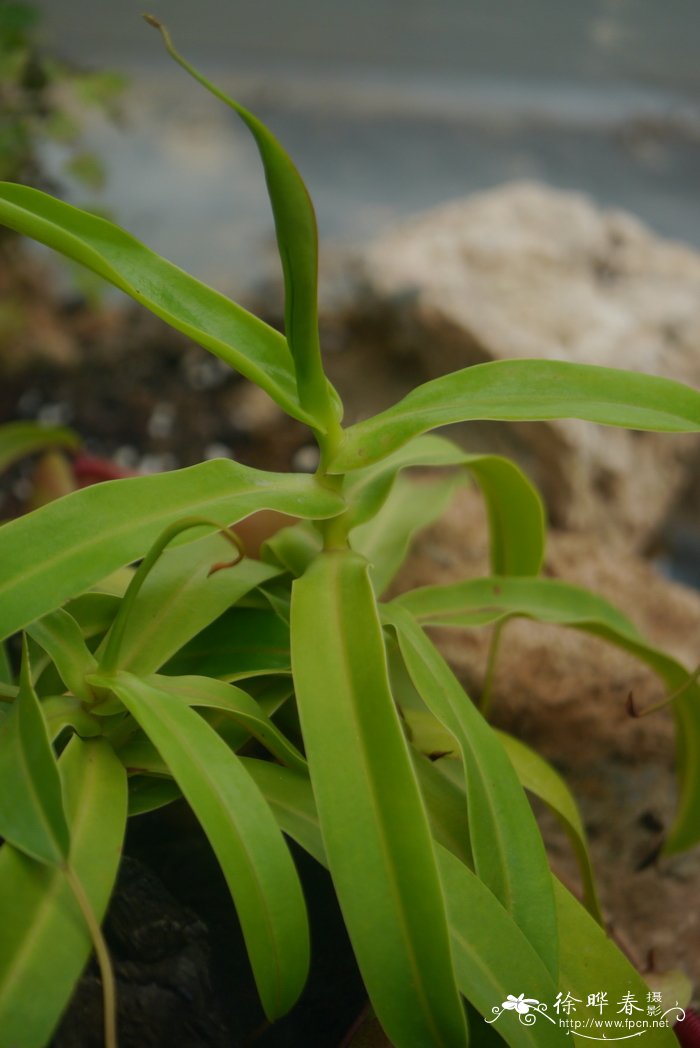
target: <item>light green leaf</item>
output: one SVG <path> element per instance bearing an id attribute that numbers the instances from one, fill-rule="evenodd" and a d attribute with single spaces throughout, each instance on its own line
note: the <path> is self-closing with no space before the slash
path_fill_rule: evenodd
<path id="1" fill-rule="evenodd" d="M 294 582 L 292 600 L 292 662 L 301 726 L 329 865 L 344 918 L 371 1002 L 391 1041 L 400 1046 L 465 1045 L 466 1026 L 452 971 L 444 906 L 430 833 L 408 750 L 390 691 L 383 640 L 366 561 L 355 553 L 340 550 L 321 554 L 302 578 Z"/>
<path id="2" fill-rule="evenodd" d="M 66 687 L 76 698 L 86 702 L 94 702 L 94 695 L 91 688 L 85 683 L 85 676 L 95 671 L 97 663 L 95 658 L 86 645 L 80 626 L 65 609 L 57 609 L 27 626 L 27 633 L 50 656 Z"/>
<path id="3" fill-rule="evenodd" d="M 165 550 L 147 576 L 130 611 L 119 647 L 119 667 L 137 675 L 152 673 L 174 655 L 189 641 L 249 591 L 278 574 L 274 568 L 247 558 L 230 567 L 209 575 L 212 566 L 231 557 L 231 547 L 217 534 Z M 104 642 L 98 653 L 98 658 L 105 648 Z"/>
<path id="4" fill-rule="evenodd" d="M 161 30 L 169 52 L 182 67 L 213 95 L 236 112 L 253 136 L 262 161 L 274 217 L 278 245 L 285 283 L 285 331 L 295 364 L 300 404 L 312 415 L 331 425 L 336 418 L 322 364 L 318 328 L 317 290 L 318 272 L 318 237 L 314 208 L 301 176 L 285 150 L 260 120 L 204 77 L 176 51 L 165 28 L 150 16 L 146 20 Z"/>
<path id="5" fill-rule="evenodd" d="M 33 859 L 50 864 L 60 864 L 67 858 L 69 846 L 69 832 L 64 811 L 60 779 L 56 762 L 38 700 L 31 683 L 26 640 L 24 644 L 19 694 L 9 713 L 0 723 L 0 836 Z"/>
<path id="6" fill-rule="evenodd" d="M 168 805 L 181 798 L 182 794 L 177 785 L 172 779 L 143 775 L 134 775 L 129 778 L 129 800 L 128 813 L 129 817 L 145 814 L 159 809 Z"/>
<path id="7" fill-rule="evenodd" d="M 554 999 L 552 979 L 512 919 L 485 886 L 461 863 L 438 843 L 436 851 L 447 906 L 451 940 L 460 992 L 481 1002 L 481 1008 L 491 1019 L 493 1007 L 500 1005 L 507 995 L 523 992 L 528 997 L 534 984 L 551 1013 Z M 609 1000 L 616 1000 L 629 990 L 641 1001 L 646 999 L 647 984 L 579 902 L 552 876 L 559 934 L 559 988 L 581 999 L 591 986 L 609 988 Z M 270 804 L 283 830 L 320 863 L 327 864 L 310 782 L 286 769 L 245 760 L 254 775 Z M 517 1048 L 524 1045 L 522 1023 L 518 1030 L 505 1014 L 498 1021 L 505 1041 Z M 653 1036 L 655 1048 L 673 1048 L 676 1039 L 667 1029 L 648 1029 L 644 1037 Z M 537 1020 L 534 1045 L 538 1047 L 545 1020 Z M 547 1044 L 553 1032 L 542 1033 Z M 478 1043 L 478 1030 L 473 1030 L 473 1042 Z M 274 776 L 268 776 L 265 769 L 273 768 Z M 489 989 L 491 979 L 497 989 Z M 584 1048 L 584 1038 L 576 1041 Z"/>
<path id="8" fill-rule="evenodd" d="M 68 728 L 83 738 L 89 738 L 96 737 L 102 734 L 102 725 L 98 719 L 84 709 L 82 704 L 71 695 L 54 695 L 41 700 L 41 708 L 49 737 L 52 742 L 56 741 L 64 730 Z"/>
<path id="9" fill-rule="evenodd" d="M 302 517 L 324 518 L 342 511 L 343 502 L 308 476 L 265 473 L 222 459 L 169 473 L 106 482 L 71 494 L 0 528 L 0 557 L 7 566 L 0 584 L 0 638 L 5 637 L 99 581 L 113 570 L 142 556 L 165 527 L 184 516 L 202 514 L 226 526 L 263 507 Z"/>
<path id="10" fill-rule="evenodd" d="M 570 992 L 572 996 L 585 1001 L 584 994 L 601 990 L 606 991 L 615 1019 L 625 1017 L 616 1012 L 625 994 L 632 993 L 641 1007 L 645 1006 L 649 987 L 622 952 L 571 893 L 553 877 L 559 929 L 560 955 L 560 987 L 563 993 Z M 644 1044 L 651 1044 L 655 1048 L 677 1048 L 678 1042 L 670 1026 L 656 1027 L 650 1024 L 643 1030 Z M 606 1039 L 605 1028 L 592 1026 L 590 1035 Z M 590 1048 L 590 1039 L 582 1037 L 578 1042 L 581 1048 Z M 600 1013 L 592 1009 L 591 1019 L 600 1018 Z"/>
<path id="11" fill-rule="evenodd" d="M 190 674 L 204 675 L 230 681 L 271 674 L 287 674 L 291 672 L 289 628 L 274 612 L 251 608 L 232 608 L 185 645 L 163 668 L 163 672 L 169 675 L 182 676 Z"/>
<path id="12" fill-rule="evenodd" d="M 105 219 L 81 210 L 30 187 L 4 182 L 0 186 L 0 223 L 48 246 L 85 266 L 140 303 L 171 326 L 205 348 L 262 388 L 291 416 L 321 429 L 320 422 L 302 408 L 297 393 L 293 360 L 284 337 L 239 306 L 156 254 L 131 235 Z"/>
<path id="13" fill-rule="evenodd" d="M 233 752 L 196 713 L 164 692 L 130 674 L 122 672 L 94 680 L 101 686 L 111 688 L 159 751 L 170 772 L 205 831 L 220 864 L 235 903 L 261 1000 L 268 1019 L 279 1017 L 294 1004 L 306 980 L 309 958 L 309 941 L 305 905 L 293 861 L 266 801 Z"/>
<path id="14" fill-rule="evenodd" d="M 195 708 L 207 708 L 223 711 L 242 728 L 240 746 L 252 735 L 280 762 L 305 774 L 307 766 L 305 758 L 262 711 L 257 702 L 242 689 L 212 678 L 200 676 L 183 676 L 177 677 L 154 674 L 144 678 L 144 682 L 163 692 L 174 696 Z M 231 738 L 227 736 L 228 745 L 236 748 Z"/>
<path id="15" fill-rule="evenodd" d="M 64 427 L 46 426 L 30 421 L 20 421 L 3 424 L 0 428 L 0 473 L 25 456 L 53 447 L 75 448 L 81 443 L 76 433 Z"/>
<path id="16" fill-rule="evenodd" d="M 558 361 L 526 360 L 506 360 L 476 365 L 431 381 L 415 389 L 394 406 L 349 428 L 338 452 L 328 467 L 332 472 L 341 473 L 368 465 L 386 456 L 416 435 L 447 424 L 480 419 L 515 421 L 531 421 L 571 417 L 608 425 L 633 429 L 681 432 L 700 430 L 700 393 L 677 382 L 640 373 Z"/>
<path id="17" fill-rule="evenodd" d="M 370 562 L 372 582 L 378 595 L 384 592 L 404 562 L 412 540 L 419 531 L 429 526 L 442 516 L 452 500 L 456 489 L 464 483 L 464 477 L 448 476 L 420 483 L 398 476 L 388 497 L 375 516 L 352 531 L 350 540 L 353 548 Z"/>
<path id="18" fill-rule="evenodd" d="M 550 876 L 544 846 L 531 809 L 511 764 L 493 730 L 473 705 L 443 658 L 412 617 L 398 604 L 383 608 L 384 619 L 395 628 L 403 658 L 414 685 L 428 708 L 459 742 L 465 769 L 470 837 L 476 872 L 513 917 L 552 974 L 556 975 L 556 926 Z"/>
<path id="19" fill-rule="evenodd" d="M 274 814 L 282 830 L 301 846 L 321 864 L 327 866 L 327 862 L 312 787 L 308 776 L 279 765 L 253 758 L 243 757 L 241 762 L 258 786 Z"/>
<path id="20" fill-rule="evenodd" d="M 578 860 L 584 892 L 584 904 L 598 923 L 604 926 L 604 920 L 600 907 L 588 847 L 587 837 L 577 805 L 565 781 L 547 761 L 520 740 L 502 732 L 497 732 L 498 736 L 524 788 L 542 800 L 562 822 Z"/>
<path id="21" fill-rule="evenodd" d="M 700 824 L 696 818 L 700 806 L 700 685 L 678 661 L 647 643 L 633 624 L 614 606 L 602 598 L 576 586 L 555 579 L 543 578 L 534 579 L 494 577 L 474 580 L 443 587 L 426 587 L 401 596 L 395 603 L 418 617 L 424 624 L 461 627 L 491 623 L 516 615 L 575 628 L 603 639 L 639 658 L 663 680 L 670 693 L 683 689 L 672 705 L 677 727 L 677 757 L 680 791 L 677 816 L 665 842 L 664 851 L 669 854 L 692 846 L 700 840 Z"/>
<path id="22" fill-rule="evenodd" d="M 484 497 L 488 514 L 491 540 L 490 552 L 493 572 L 505 574 L 536 574 L 540 569 L 544 553 L 545 535 L 545 518 L 543 505 L 537 490 L 517 466 L 509 460 L 496 455 L 468 454 L 451 441 L 436 435 L 416 437 L 387 457 L 364 469 L 355 471 L 349 478 L 348 502 L 355 525 L 373 517 L 386 499 L 399 470 L 415 467 L 465 467 L 477 482 Z M 420 497 L 420 487 L 415 492 Z"/>
<path id="23" fill-rule="evenodd" d="M 318 529 L 308 522 L 299 523 L 283 528 L 262 544 L 260 551 L 261 559 L 267 563 L 277 566 L 295 577 L 301 576 L 322 547 L 322 537 Z"/>
<path id="24" fill-rule="evenodd" d="M 513 918 L 476 875 L 444 848 L 438 846 L 439 869 L 448 906 L 448 914 L 455 965 L 460 990 L 485 1019 L 494 1020 L 494 1010 L 511 995 L 524 992 L 526 996 L 547 1004 L 550 1009 L 557 995 L 557 984 Z M 566 1045 L 569 1041 L 568 1031 L 542 1018 L 531 1026 L 521 1022 L 518 1013 L 506 1010 L 495 1021 L 494 1030 L 513 1048 L 543 1048 Z"/>
<path id="25" fill-rule="evenodd" d="M 41 865 L 5 843 L 0 852 L 0 1048 L 45 1048 L 92 950 L 90 935 L 62 869 Z M 59 764 L 71 837 L 70 864 L 82 884 L 97 920 L 103 919 L 118 869 L 126 817 L 126 774 L 105 741 L 86 741 L 74 737 L 65 749 Z"/>

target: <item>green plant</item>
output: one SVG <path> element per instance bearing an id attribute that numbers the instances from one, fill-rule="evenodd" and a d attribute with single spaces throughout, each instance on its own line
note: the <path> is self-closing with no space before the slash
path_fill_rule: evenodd
<path id="1" fill-rule="evenodd" d="M 117 1043 L 109 962 L 99 930 L 117 871 L 125 820 L 183 796 L 201 822 L 231 889 L 264 1010 L 272 1021 L 293 1006 L 307 978 L 309 941 L 303 893 L 283 833 L 328 866 L 372 1005 L 393 1043 L 402 1048 L 467 1044 L 464 998 L 485 1017 L 510 994 L 524 990 L 541 1002 L 584 989 L 591 971 L 609 994 L 646 993 L 645 983 L 603 930 L 580 817 L 564 782 L 524 744 L 493 731 L 422 628 L 436 623 L 470 630 L 522 615 L 595 633 L 643 659 L 676 691 L 680 809 L 664 846 L 669 853 L 698 842 L 700 695 L 686 668 L 649 646 L 625 617 L 600 597 L 539 575 L 544 549 L 544 514 L 538 494 L 515 465 L 495 455 L 470 455 L 429 429 L 468 419 L 543 419 L 568 416 L 615 426 L 672 431 L 700 431 L 700 393 L 673 382 L 639 374 L 556 362 L 518 361 L 480 365 L 427 383 L 381 414 L 343 429 L 341 400 L 323 373 L 316 315 L 317 241 L 313 208 L 294 165 L 265 127 L 176 56 L 183 66 L 243 118 L 259 148 L 272 201 L 286 289 L 286 337 L 159 257 L 116 226 L 29 188 L 5 183 L 0 189 L 0 221 L 86 265 L 263 388 L 290 415 L 311 427 L 321 452 L 315 476 L 264 473 L 221 459 L 168 474 L 103 483 L 54 502 L 0 529 L 0 637 L 24 631 L 19 681 L 5 657 L 0 682 L 0 908 L 0 1046 L 46 1045 L 95 942 L 106 988 L 106 1042 Z M 474 476 L 486 501 L 492 535 L 490 577 L 381 600 L 416 530 L 441 513 L 455 487 Z M 564 821 L 581 861 L 585 907 L 552 876 L 523 785 L 546 801 Z M 229 527 L 260 509 L 276 509 L 300 519 L 265 543 L 260 561 L 243 556 Z M 563 1044 L 570 1033 L 551 1021 L 530 1024 L 512 1007 L 499 1019 L 498 1032 L 514 1048 Z M 403 471 L 418 466 L 445 469 L 418 498 Z M 457 760 L 430 762 L 436 731 Z M 654 1046 L 675 1043 L 663 1023 L 645 1034 Z M 233 562 L 226 561 L 224 540 L 237 546 Z M 141 561 L 117 580 L 112 573 Z"/>

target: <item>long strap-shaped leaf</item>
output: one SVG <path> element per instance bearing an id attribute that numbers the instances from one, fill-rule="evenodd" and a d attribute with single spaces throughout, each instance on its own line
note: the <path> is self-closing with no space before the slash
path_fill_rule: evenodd
<path id="1" fill-rule="evenodd" d="M 3 182 L 0 186 L 0 223 L 48 246 L 85 266 L 139 302 L 170 325 L 188 336 L 265 390 L 287 413 L 307 424 L 322 428 L 322 423 L 302 408 L 297 394 L 294 364 L 285 338 L 241 307 L 156 254 L 131 235 L 112 223 L 29 187 Z"/>
<path id="2" fill-rule="evenodd" d="M 414 619 L 401 607 L 388 605 L 384 610 L 387 619 L 396 629 L 402 655 L 414 685 L 428 708 L 452 733 L 459 743 L 465 768 L 470 836 L 476 872 L 511 914 L 552 974 L 556 977 L 557 953 L 556 923 L 549 870 L 543 843 L 531 809 L 513 768 L 494 732 L 474 706 L 445 661 Z"/>
<path id="3" fill-rule="evenodd" d="M 142 556 L 166 526 L 184 516 L 202 514 L 226 526 L 261 508 L 277 509 L 295 516 L 321 518 L 333 515 L 343 509 L 343 502 L 307 476 L 265 473 L 222 459 L 169 473 L 107 482 L 73 493 L 15 521 L 5 524 L 0 530 L 0 558 L 4 567 L 0 585 L 0 638 L 9 635 L 99 581 L 115 569 Z"/>
<path id="4" fill-rule="evenodd" d="M 384 646 L 366 561 L 348 550 L 322 553 L 303 577 L 294 583 L 292 601 L 292 662 L 302 729 L 329 865 L 356 957 L 376 1013 L 391 1040 L 399 1048 L 466 1044 L 465 1020 L 454 981 L 444 906 L 429 829 L 404 737 L 389 689 Z"/>
<path id="5" fill-rule="evenodd" d="M 6 843 L 0 852 L 0 1048 L 44 1048 L 71 995 L 92 948 L 90 934 L 62 869 L 40 865 Z M 103 917 L 117 873 L 126 821 L 127 795 L 126 773 L 107 743 L 101 740 L 83 741 L 74 737 L 66 748 L 59 764 L 71 837 L 69 862 L 81 884 L 97 921 Z"/>
<path id="6" fill-rule="evenodd" d="M 460 993 L 480 1007 L 485 1017 L 493 1018 L 493 1009 L 516 992 L 529 996 L 535 987 L 551 1013 L 554 997 L 547 997 L 553 984 L 542 963 L 512 919 L 483 884 L 452 854 L 437 844 L 436 853 L 448 910 L 448 920 Z M 607 987 L 611 1002 L 630 990 L 640 1002 L 646 999 L 647 986 L 634 968 L 575 898 L 552 876 L 559 932 L 559 986 L 581 999 L 593 977 L 596 987 Z M 264 793 L 282 829 L 319 862 L 328 865 L 312 790 L 308 780 L 288 769 L 253 760 L 244 761 Z M 495 1027 L 512 1048 L 554 1043 L 550 1025 L 544 1018 L 533 1024 L 512 1013 L 502 1015 Z M 666 1027 L 648 1028 L 643 1036 L 653 1039 L 654 1048 L 672 1048 L 676 1042 L 673 1033 Z M 571 1031 L 577 1044 L 584 1048 L 588 1040 L 576 1040 L 575 1031 Z"/>
<path id="7" fill-rule="evenodd" d="M 475 580 L 443 587 L 424 587 L 398 598 L 396 603 L 409 610 L 427 625 L 460 626 L 482 625 L 516 615 L 575 628 L 601 638 L 634 655 L 658 674 L 671 692 L 684 689 L 672 704 L 677 727 L 677 759 L 680 793 L 676 819 L 667 836 L 664 851 L 668 854 L 693 846 L 700 840 L 700 823 L 696 815 L 700 807 L 700 686 L 677 660 L 648 644 L 633 624 L 616 608 L 606 600 L 579 587 L 555 579 L 543 578 L 529 579 L 495 577 Z"/>
<path id="8" fill-rule="evenodd" d="M 342 473 L 377 461 L 416 435 L 447 424 L 478 419 L 517 421 L 532 421 L 571 417 L 609 425 L 634 429 L 679 432 L 700 430 L 700 393 L 680 383 L 639 373 L 559 361 L 509 360 L 476 365 L 431 381 L 415 389 L 394 406 L 347 429 L 343 443 L 329 467 L 333 472 Z"/>
<path id="9" fill-rule="evenodd" d="M 328 382 L 322 367 L 318 325 L 317 289 L 318 275 L 318 235 L 314 208 L 306 187 L 294 163 L 279 142 L 259 119 L 213 84 L 176 51 L 166 29 L 151 15 L 145 19 L 160 30 L 170 53 L 181 66 L 207 90 L 235 112 L 252 134 L 263 164 L 274 220 L 285 285 L 285 334 L 294 359 L 300 403 L 304 409 L 327 425 L 334 425 L 336 416 Z"/>
<path id="10" fill-rule="evenodd" d="M 205 722 L 185 704 L 136 676 L 122 672 L 112 676 L 92 678 L 100 686 L 110 688 L 120 699 L 161 754 L 174 779 L 201 824 L 218 859 L 236 905 L 255 979 L 266 1015 L 271 1019 L 281 1016 L 296 1002 L 306 980 L 309 961 L 309 935 L 304 900 L 294 863 L 267 803 L 237 757 Z"/>

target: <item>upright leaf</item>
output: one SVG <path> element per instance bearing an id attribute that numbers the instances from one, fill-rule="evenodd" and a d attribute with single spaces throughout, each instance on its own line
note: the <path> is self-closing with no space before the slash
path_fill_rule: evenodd
<path id="1" fill-rule="evenodd" d="M 93 948 L 89 932 L 62 869 L 37 863 L 7 843 L 0 851 L 0 1048 L 45 1048 Z M 71 840 L 69 862 L 81 883 L 97 920 L 103 919 L 119 866 L 126 817 L 127 789 L 125 772 L 106 741 L 71 739 L 59 763 Z"/>
<path id="2" fill-rule="evenodd" d="M 292 600 L 292 663 L 303 735 L 329 865 L 356 957 L 375 1010 L 390 1039 L 398 1046 L 453 1045 L 463 1048 L 466 1038 L 465 1020 L 454 981 L 444 907 L 428 825 L 408 751 L 389 688 L 384 647 L 366 561 L 348 550 L 323 553 L 294 585 Z"/>
<path id="3" fill-rule="evenodd" d="M 323 425 L 302 407 L 297 394 L 294 364 L 284 337 L 227 298 L 157 255 L 131 235 L 105 219 L 81 210 L 30 187 L 3 182 L 0 186 L 0 223 L 40 242 L 85 266 L 133 298 L 167 323 L 205 348 L 262 388 L 292 417 L 319 428 Z"/>
<path id="4" fill-rule="evenodd" d="M 328 469 L 341 474 L 377 461 L 419 434 L 444 425 L 473 420 L 532 421 L 571 417 L 608 425 L 633 429 L 681 432 L 700 430 L 700 393 L 680 383 L 635 372 L 557 361 L 529 360 L 506 360 L 476 365 L 431 381 L 415 389 L 392 407 L 347 429 L 343 442 Z"/>
<path id="5" fill-rule="evenodd" d="M 218 859 L 236 905 L 255 979 L 265 1012 L 270 1020 L 282 1015 L 294 1004 L 306 981 L 309 959 L 309 938 L 304 901 L 294 863 L 267 804 L 235 754 L 195 712 L 160 689 L 128 673 L 94 679 L 99 686 L 109 687 L 121 700 L 160 753 L 170 772 L 201 824 Z"/>
<path id="6" fill-rule="evenodd" d="M 0 836 L 33 859 L 53 865 L 62 864 L 68 855 L 69 832 L 64 811 L 61 784 L 56 761 L 38 700 L 31 682 L 27 649 L 25 640 L 18 698 L 13 703 L 10 713 L 0 723 Z"/>
<path id="7" fill-rule="evenodd" d="M 226 526 L 261 508 L 272 508 L 301 517 L 325 518 L 342 511 L 343 501 L 307 476 L 265 473 L 222 459 L 168 473 L 107 482 L 73 493 L 0 528 L 0 557 L 6 566 L 0 584 L 0 638 L 5 637 L 96 583 L 117 568 L 144 555 L 164 527 L 185 516 L 202 514 Z"/>
<path id="8" fill-rule="evenodd" d="M 549 870 L 543 843 L 532 812 L 512 766 L 493 730 L 473 705 L 443 658 L 410 615 L 397 605 L 384 608 L 385 620 L 395 627 L 405 664 L 416 688 L 428 708 L 457 739 L 463 758 L 466 780 L 470 839 L 476 872 L 511 914 L 552 974 L 556 975 L 556 923 Z"/>
<path id="9" fill-rule="evenodd" d="M 146 20 L 160 30 L 170 53 L 182 67 L 213 95 L 236 112 L 253 136 L 262 161 L 273 212 L 278 245 L 285 283 L 285 331 L 295 364 L 300 403 L 305 410 L 328 425 L 336 420 L 329 392 L 329 386 L 322 367 L 318 327 L 317 289 L 318 273 L 318 237 L 314 208 L 303 180 L 289 156 L 278 141 L 258 118 L 210 82 L 175 50 L 167 30 L 151 15 Z"/>

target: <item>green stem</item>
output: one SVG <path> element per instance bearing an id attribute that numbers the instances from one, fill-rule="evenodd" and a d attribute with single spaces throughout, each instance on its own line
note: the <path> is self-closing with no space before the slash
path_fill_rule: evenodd
<path id="1" fill-rule="evenodd" d="M 96 918 L 90 902 L 81 881 L 71 866 L 67 863 L 62 867 L 68 883 L 83 916 L 91 938 L 100 971 L 102 986 L 104 1038 L 105 1048 L 118 1048 L 117 1030 L 116 987 L 110 955 L 99 923 Z"/>
<path id="2" fill-rule="evenodd" d="M 479 705 L 480 710 L 484 716 L 488 716 L 491 706 L 493 689 L 501 640 L 506 621 L 502 620 L 494 628 L 490 642 L 486 670 Z"/>

